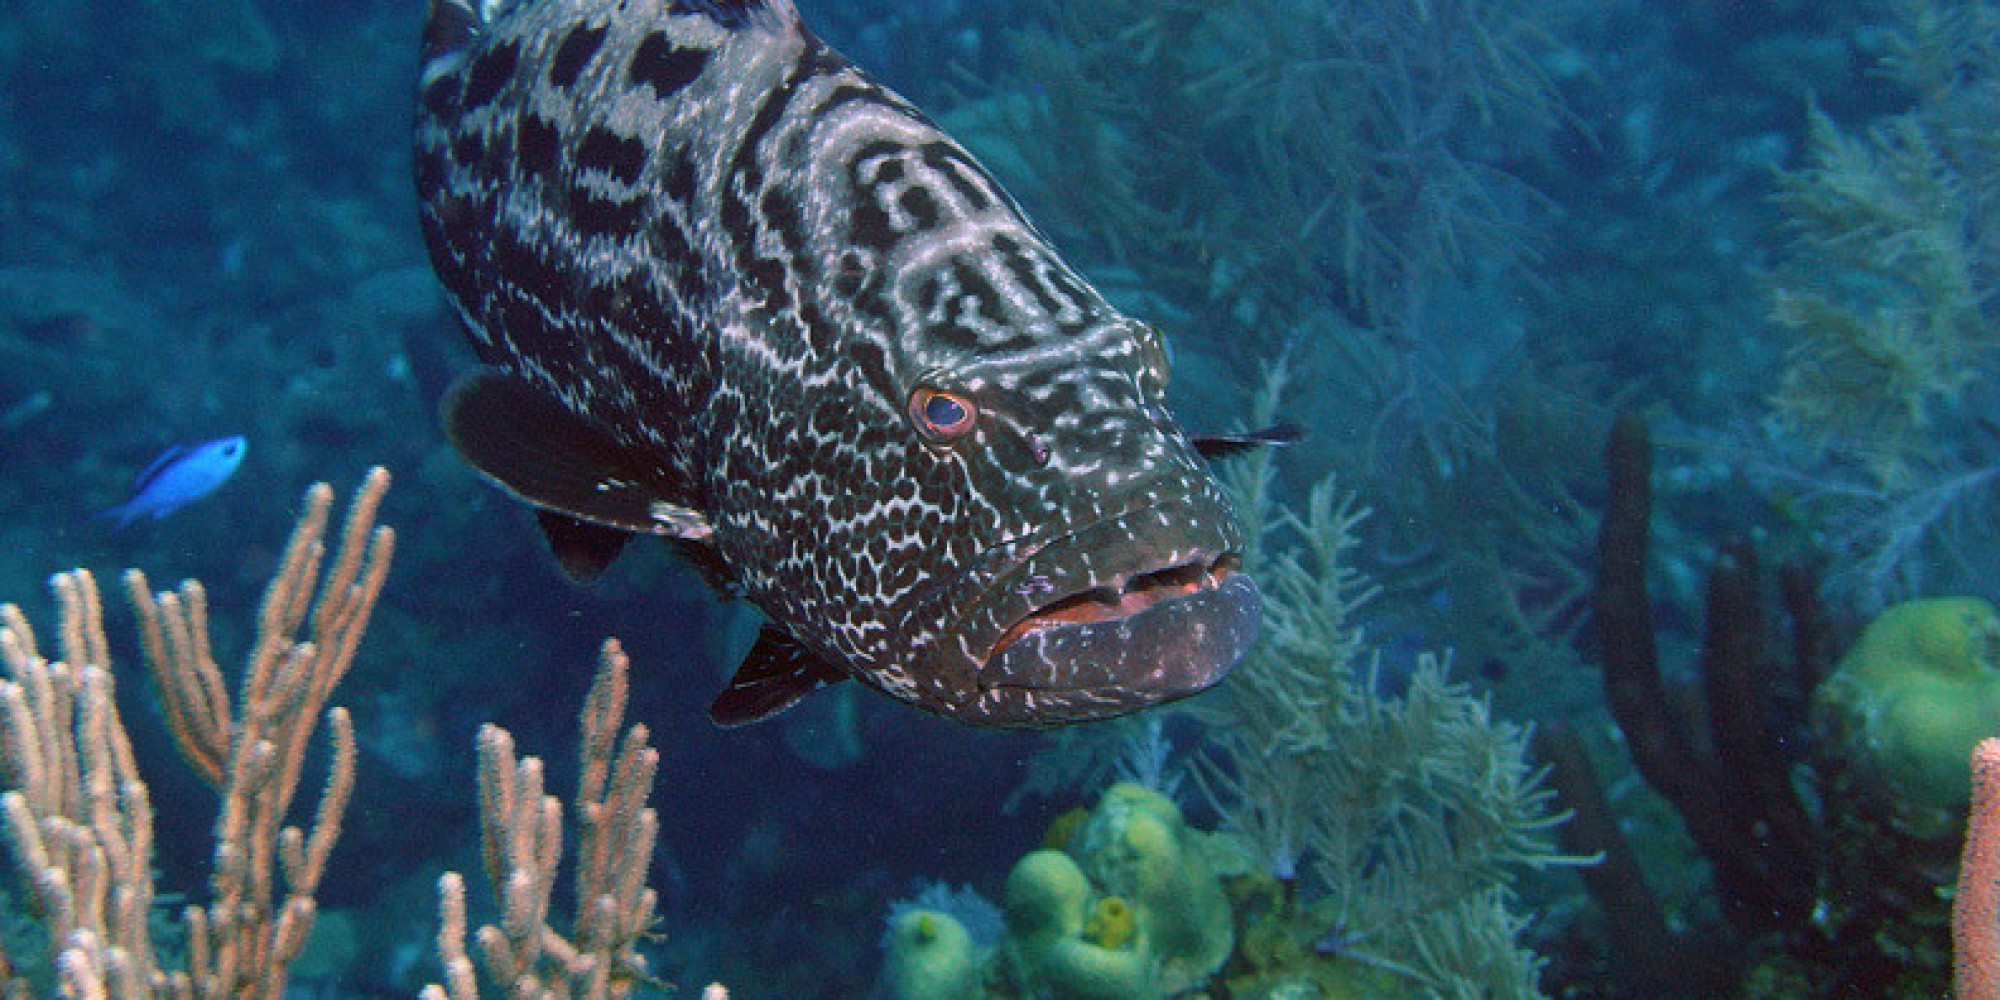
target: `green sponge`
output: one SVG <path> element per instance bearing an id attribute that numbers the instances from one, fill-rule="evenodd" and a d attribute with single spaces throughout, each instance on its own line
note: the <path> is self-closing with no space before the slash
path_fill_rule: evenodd
<path id="1" fill-rule="evenodd" d="M 1894 801 L 1900 821 L 1916 836 L 1944 835 L 1959 828 L 1970 792 L 1966 761 L 1977 740 L 2000 733 L 2000 618 L 1991 602 L 1976 598 L 1936 598 L 1910 601 L 1887 609 L 1872 622 L 1816 693 L 1816 706 L 1830 733 L 1834 749 L 1858 765 Z"/>
<path id="2" fill-rule="evenodd" d="M 911 908 L 892 915 L 884 941 L 886 956 L 877 993 L 885 1000 L 976 1000 L 980 995 L 980 971 L 985 958 L 962 923 L 951 915 L 933 909 Z"/>
<path id="3" fill-rule="evenodd" d="M 1209 857 L 1208 835 L 1188 828 L 1177 805 L 1162 795 L 1137 784 L 1121 783 L 1107 790 L 1070 845 L 1070 853 L 1101 892 L 1128 900 L 1135 911 L 1138 934 L 1160 961 L 1159 978 L 1168 995 L 1199 984 L 1223 964 L 1234 947 L 1234 925 L 1229 903 Z"/>
<path id="4" fill-rule="evenodd" d="M 1187 827 L 1177 806 L 1159 794 L 1132 783 L 1112 787 L 1070 837 L 1065 851 L 1043 850 L 1025 856 L 1008 879 L 1006 907 L 1008 972 L 1031 993 L 1059 1000 L 1146 1000 L 1179 994 L 1207 980 L 1225 962 L 1234 944 L 1234 925 L 1228 902 L 1209 858 L 1206 836 Z"/>
<path id="5" fill-rule="evenodd" d="M 1153 958 L 1136 937 L 1125 940 L 1119 947 L 1106 947 L 1085 937 L 1095 891 L 1072 857 L 1060 851 L 1040 850 L 1025 856 L 1015 867 L 1007 882 L 1005 913 L 1007 932 L 1004 944 L 1010 976 L 1031 994 L 1057 1000 L 1153 1000 L 1160 995 L 1152 976 Z"/>
<path id="6" fill-rule="evenodd" d="M 882 1000 L 979 1000 L 983 997 L 1034 997 L 1040 1000 L 1149 1000 L 1182 995 L 1204 985 L 1223 966 L 1235 944 L 1235 923 L 1211 854 L 1221 855 L 1211 836 L 1188 828 L 1177 806 L 1159 794 L 1133 784 L 1119 784 L 1105 793 L 1091 813 L 1062 823 L 1061 849 L 1042 849 L 1024 856 L 1011 871 L 1005 890 L 1004 933 L 993 949 L 975 943 L 962 923 L 942 911 L 921 906 L 900 909 L 892 918 L 884 943 L 887 954 L 877 993 Z"/>

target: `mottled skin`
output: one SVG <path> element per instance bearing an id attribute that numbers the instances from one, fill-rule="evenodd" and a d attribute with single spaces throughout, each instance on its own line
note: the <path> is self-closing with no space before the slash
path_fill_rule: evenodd
<path id="1" fill-rule="evenodd" d="M 796 641 L 799 665 L 848 673 L 896 697 L 968 723 L 1031 726 L 1110 716 L 1203 689 L 1226 673 L 1256 634 L 1257 590 L 1233 568 L 1241 532 L 1222 491 L 1164 406 L 1165 358 L 1157 333 L 1117 312 L 1050 249 L 986 172 L 926 118 L 808 34 L 785 0 L 519 0 L 485 13 L 439 0 L 427 32 L 416 155 L 424 228 L 437 271 L 485 360 L 516 388 L 555 407 L 481 445 L 510 406 L 464 407 L 453 434 L 473 462 L 531 502 L 593 523 L 677 537 Z M 573 416 L 615 468 L 585 491 L 551 487 L 590 463 L 542 442 L 538 428 Z M 648 497 L 649 520 L 564 499 L 592 492 Z M 1057 601 L 1005 649 L 993 654 L 1002 634 Z M 506 455 L 547 450 L 525 474 Z"/>

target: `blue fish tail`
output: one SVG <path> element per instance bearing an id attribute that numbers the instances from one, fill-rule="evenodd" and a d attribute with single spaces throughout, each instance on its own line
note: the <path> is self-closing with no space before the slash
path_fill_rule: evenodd
<path id="1" fill-rule="evenodd" d="M 114 523 L 111 528 L 111 533 L 116 534 L 120 533 L 128 527 L 141 513 L 136 503 L 128 502 L 107 508 L 97 513 L 96 518 L 101 519 L 112 519 Z"/>

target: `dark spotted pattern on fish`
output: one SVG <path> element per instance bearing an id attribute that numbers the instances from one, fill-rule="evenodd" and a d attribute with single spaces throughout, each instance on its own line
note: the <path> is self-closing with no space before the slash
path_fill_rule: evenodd
<path id="1" fill-rule="evenodd" d="M 489 370 L 468 379 L 447 403 L 447 430 L 472 464 L 538 508 L 563 565 L 584 576 L 602 567 L 628 533 L 668 535 L 719 586 L 759 604 L 772 621 L 713 713 L 724 723 L 759 718 L 844 675 L 966 723 L 1031 726 L 1110 716 L 1202 690 L 1228 672 L 1258 630 L 1258 591 L 1235 567 L 1241 531 L 1220 488 L 1164 406 L 1165 358 L 1157 333 L 1115 311 L 1044 243 L 993 178 L 928 119 L 808 34 L 786 0 L 437 1 L 426 33 L 415 170 L 431 257 Z"/>

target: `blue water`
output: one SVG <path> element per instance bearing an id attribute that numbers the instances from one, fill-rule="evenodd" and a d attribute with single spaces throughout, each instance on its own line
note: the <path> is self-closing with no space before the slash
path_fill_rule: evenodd
<path id="1" fill-rule="evenodd" d="M 804 15 L 826 39 L 966 140 L 1083 272 L 1174 341 L 1179 416 L 1196 431 L 1247 427 L 1265 365 L 1289 362 L 1292 388 L 1276 416 L 1307 434 L 1280 455 L 1275 490 L 1289 504 L 1329 473 L 1371 511 L 1345 558 L 1382 590 L 1350 622 L 1384 652 L 1376 690 L 1400 695 L 1421 650 L 1453 650 L 1453 672 L 1511 722 L 1575 726 L 1681 938 L 1732 956 L 1725 979 L 1796 973 L 1789 996 L 1885 995 L 1900 963 L 1923 969 L 1898 990 L 1935 987 L 1948 947 L 1934 899 L 1861 898 L 1823 869 L 1799 875 L 1897 942 L 1800 928 L 1781 943 L 1728 919 L 1670 807 L 1645 793 L 1603 702 L 1591 601 L 1605 434 L 1619 411 L 1645 415 L 1656 444 L 1650 596 L 1670 687 L 1697 690 L 1704 576 L 1730 539 L 1754 539 L 1769 566 L 1812 566 L 1824 605 L 1824 669 L 1881 607 L 1911 596 L 1992 594 L 2000 293 L 2000 159 L 1989 139 L 2000 82 L 1991 3 L 1943 4 L 1977 23 L 1927 85 L 1883 71 L 1909 27 L 1877 3 L 1431 3 L 1432 19 L 1380 0 L 1218 5 L 813 1 Z M 663 547 L 635 543 L 600 583 L 572 585 L 545 552 L 528 511 L 476 477 L 437 430 L 438 397 L 474 361 L 419 240 L 409 155 L 420 9 L 410 2 L 23 0 L 0 11 L 0 595 L 53 622 L 43 580 L 71 565 L 206 583 L 223 661 L 241 660 L 257 599 L 309 482 L 347 490 L 377 463 L 397 476 L 383 515 L 402 540 L 387 592 L 339 702 L 353 709 L 362 742 L 360 787 L 318 902 L 349 937 L 293 982 L 302 997 L 405 997 L 440 974 L 431 953 L 437 872 L 479 869 L 473 745 L 480 724 L 503 724 L 569 788 L 576 719 L 600 639 L 620 636 L 635 663 L 631 712 L 660 745 L 657 973 L 690 989 L 720 979 L 740 998 L 862 998 L 873 988 L 890 904 L 944 883 L 998 898 L 1009 869 L 1061 812 L 1094 800 L 1103 783 L 1016 798 L 1050 737 L 969 730 L 856 688 L 743 730 L 716 730 L 705 711 L 755 630 L 744 606 L 720 601 Z M 1815 112 L 1853 142 L 1911 126 L 1931 141 L 1932 234 L 1963 252 L 1957 311 L 1904 272 L 1810 245 L 1785 179 L 1807 176 Z M 113 598 L 109 622 L 125 714 L 158 808 L 160 885 L 202 898 L 215 797 L 181 768 L 142 671 L 129 612 Z M 1618 974 L 1616 921 L 1567 873 L 1516 886 L 1546 996 L 1633 997 L 1647 989 Z M 1783 314 L 1784 295 L 1815 291 L 1858 314 L 1894 308 L 1945 331 L 1908 365 L 1914 389 L 1868 373 L 1837 391 L 1800 374 L 1802 355 L 1833 350 Z M 96 518 L 163 449 L 242 432 L 250 456 L 225 486 L 169 517 L 115 534 Z M 1818 742 L 1775 593 L 1765 603 L 1769 726 L 1787 747 Z M 1774 767 L 1802 771 L 1820 837 L 1895 837 L 1876 813 L 1841 811 L 1843 764 L 1800 752 Z M 1076 97 L 1069 130 L 1006 130 L 1006 108 Z M 1930 883 L 1948 882 L 1953 844 L 1912 838 Z M 1058 81 L 1023 39 L 1095 72 Z M 39 966 L 19 926 L 0 939 L 25 970 Z M 1123 190 L 1093 184 L 1105 155 L 1122 165 Z M 1175 753 L 1203 738 L 1180 719 Z M 1218 821 L 1186 792 L 1197 825 Z"/>

